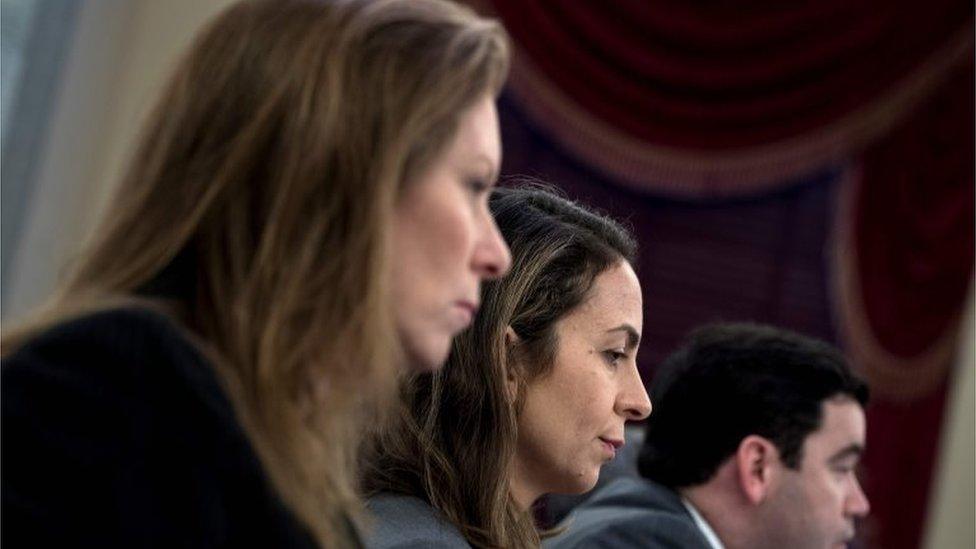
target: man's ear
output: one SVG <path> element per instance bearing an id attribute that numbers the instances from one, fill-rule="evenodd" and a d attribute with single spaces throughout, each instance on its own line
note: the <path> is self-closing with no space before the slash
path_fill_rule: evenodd
<path id="1" fill-rule="evenodd" d="M 769 498 L 776 483 L 782 467 L 778 450 L 774 444 L 766 438 L 756 435 L 749 435 L 740 442 L 736 452 L 736 469 L 738 484 L 745 498 L 753 505 L 759 505 Z"/>
<path id="2" fill-rule="evenodd" d="M 514 405 L 517 399 L 518 393 L 519 381 L 517 358 L 517 354 L 515 350 L 521 340 L 510 325 L 505 328 L 505 345 L 506 349 L 505 372 L 506 395 L 510 405 Z"/>

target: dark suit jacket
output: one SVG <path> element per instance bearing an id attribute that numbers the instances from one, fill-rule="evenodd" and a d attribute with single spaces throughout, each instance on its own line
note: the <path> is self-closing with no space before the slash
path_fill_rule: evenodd
<path id="1" fill-rule="evenodd" d="M 313 540 L 275 493 L 210 365 L 169 319 L 152 312 L 132 308 L 95 313 L 51 328 L 2 360 L 2 540 L 5 547 L 314 547 Z"/>
<path id="2" fill-rule="evenodd" d="M 554 538 L 548 540 L 543 544 L 547 549 L 596 548 L 617 549 L 636 548 L 659 549 L 710 549 L 708 542 L 698 528 L 677 494 L 660 485 L 642 478 L 622 477 L 596 490 L 592 497 L 574 511 L 564 523 L 567 528 L 565 532 Z"/>

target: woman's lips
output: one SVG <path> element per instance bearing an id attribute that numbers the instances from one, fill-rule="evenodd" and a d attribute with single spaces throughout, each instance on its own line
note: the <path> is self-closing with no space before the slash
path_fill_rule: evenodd
<path id="1" fill-rule="evenodd" d="M 459 314 L 462 329 L 465 328 L 471 324 L 478 309 L 477 303 L 471 301 L 459 300 L 454 305 Z"/>
<path id="2" fill-rule="evenodd" d="M 624 440 L 602 437 L 598 437 L 611 459 L 616 456 L 617 450 L 623 446 Z"/>

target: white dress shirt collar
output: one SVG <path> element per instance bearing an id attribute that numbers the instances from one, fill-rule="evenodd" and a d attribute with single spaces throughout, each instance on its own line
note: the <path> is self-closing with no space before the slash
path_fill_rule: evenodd
<path id="1" fill-rule="evenodd" d="M 712 549 L 724 549 L 723 544 L 706 520 L 701 515 L 690 501 L 683 497 L 681 499 L 683 504 L 688 511 L 696 525 L 708 542 Z"/>

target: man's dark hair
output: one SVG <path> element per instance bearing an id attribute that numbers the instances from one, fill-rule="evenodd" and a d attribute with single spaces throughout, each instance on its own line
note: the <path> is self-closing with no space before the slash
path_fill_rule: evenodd
<path id="1" fill-rule="evenodd" d="M 865 406 L 868 398 L 868 386 L 853 374 L 840 351 L 825 342 L 780 329 L 754 324 L 712 324 L 694 331 L 681 348 L 665 360 L 651 384 L 651 399 L 654 409 L 647 422 L 645 440 L 638 459 L 638 468 L 642 476 L 671 488 L 678 488 L 702 484 L 712 477 L 721 463 L 734 454 L 743 438 L 754 434 L 768 439 L 777 447 L 786 466 L 797 470 L 802 459 L 802 449 L 805 438 L 820 427 L 823 402 L 837 396 L 846 396 Z"/>

